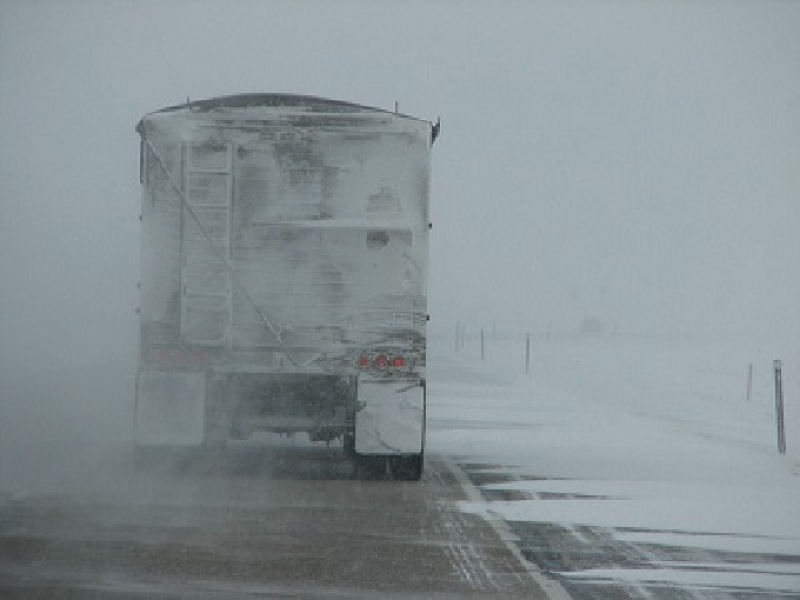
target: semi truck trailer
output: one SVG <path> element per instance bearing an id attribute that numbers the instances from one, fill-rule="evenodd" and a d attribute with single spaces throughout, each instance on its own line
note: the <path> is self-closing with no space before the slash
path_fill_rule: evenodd
<path id="1" fill-rule="evenodd" d="M 263 432 L 306 436 L 311 442 L 340 443 L 358 469 L 415 481 L 422 475 L 425 443 L 427 287 L 431 150 L 439 125 L 394 111 L 323 98 L 284 94 L 244 94 L 184 103 L 146 114 L 135 127 L 140 137 L 141 227 L 140 328 L 134 434 L 137 454 L 165 448 L 223 450 L 233 440 L 248 440 Z"/>

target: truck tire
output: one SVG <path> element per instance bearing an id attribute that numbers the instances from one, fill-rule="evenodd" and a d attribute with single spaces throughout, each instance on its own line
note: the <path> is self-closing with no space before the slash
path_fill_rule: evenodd
<path id="1" fill-rule="evenodd" d="M 348 459 L 355 460 L 355 438 L 353 434 L 349 433 L 343 436 L 343 448 L 345 455 Z"/>
<path id="2" fill-rule="evenodd" d="M 364 455 L 354 454 L 352 458 L 354 467 L 354 476 L 360 480 L 385 480 L 389 479 L 397 481 L 420 481 L 423 472 L 424 454 L 417 454 L 397 456 L 375 455 Z"/>
<path id="3" fill-rule="evenodd" d="M 405 481 L 419 481 L 422 477 L 424 462 L 424 456 L 421 452 L 420 454 L 408 455 L 396 457 L 392 459 L 392 472 L 394 480 Z"/>
<path id="4" fill-rule="evenodd" d="M 386 457 L 378 455 L 362 455 L 355 452 L 352 457 L 352 461 L 354 469 L 353 472 L 355 478 L 359 480 L 367 480 L 371 481 L 378 480 L 382 480 L 386 478 Z"/>

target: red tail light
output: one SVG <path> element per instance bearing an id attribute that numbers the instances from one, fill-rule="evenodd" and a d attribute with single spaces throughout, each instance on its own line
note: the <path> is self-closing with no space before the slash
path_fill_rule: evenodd
<path id="1" fill-rule="evenodd" d="M 372 355 L 368 353 L 362 353 L 357 360 L 357 366 L 361 369 L 371 369 L 384 371 L 397 370 L 404 370 L 408 368 L 408 361 L 406 357 L 402 355 L 382 354 Z"/>

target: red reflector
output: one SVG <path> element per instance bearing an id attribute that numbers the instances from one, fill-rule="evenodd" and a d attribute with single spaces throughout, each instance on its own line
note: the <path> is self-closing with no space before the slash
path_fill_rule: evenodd
<path id="1" fill-rule="evenodd" d="M 395 368 L 402 368 L 406 366 L 406 361 L 404 357 L 402 356 L 395 356 L 392 361 L 392 366 Z"/>
<path id="2" fill-rule="evenodd" d="M 359 359 L 358 363 L 360 367 L 365 368 L 369 366 L 370 362 L 369 357 L 366 355 L 362 355 Z"/>
<path id="3" fill-rule="evenodd" d="M 378 368 L 383 369 L 387 367 L 388 365 L 388 358 L 384 355 L 379 355 L 375 358 L 374 363 L 374 365 Z"/>

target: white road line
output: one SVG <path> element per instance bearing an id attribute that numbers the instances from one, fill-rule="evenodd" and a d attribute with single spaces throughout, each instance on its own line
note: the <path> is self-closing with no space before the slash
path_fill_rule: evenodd
<path id="1" fill-rule="evenodd" d="M 485 519 L 512 554 L 525 569 L 534 581 L 546 594 L 549 600 L 574 600 L 567 592 L 559 582 L 548 577 L 533 564 L 526 560 L 513 540 L 514 536 L 505 522 L 488 510 Z M 449 458 L 444 456 L 438 457 L 460 484 L 469 502 L 485 502 L 478 489 L 474 486 L 461 468 Z"/>

